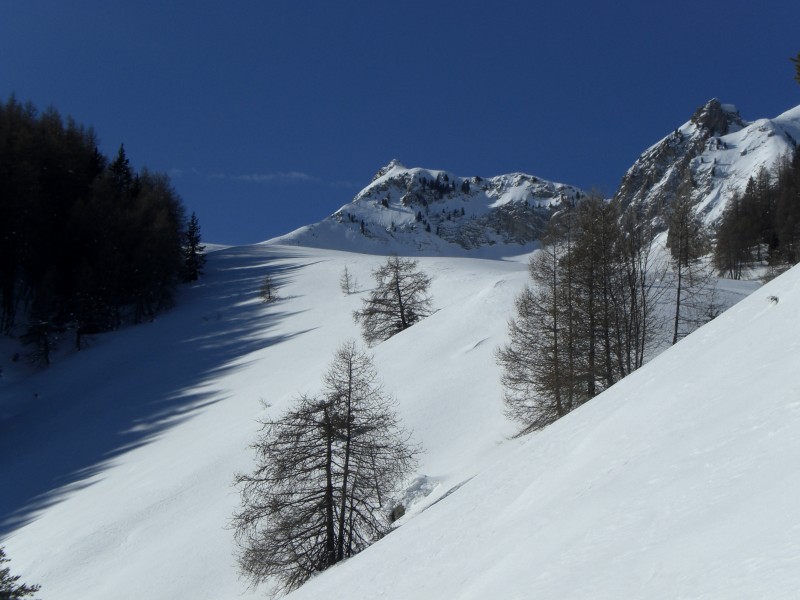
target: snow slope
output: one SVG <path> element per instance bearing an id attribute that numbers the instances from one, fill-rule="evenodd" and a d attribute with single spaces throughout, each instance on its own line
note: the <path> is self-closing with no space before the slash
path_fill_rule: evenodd
<path id="1" fill-rule="evenodd" d="M 262 597 L 237 578 L 229 520 L 239 500 L 231 485 L 234 471 L 250 469 L 258 418 L 282 411 L 294 395 L 315 390 L 338 345 L 360 334 L 350 315 L 360 304 L 359 295 L 343 296 L 337 282 L 345 264 L 365 290 L 371 285 L 369 274 L 383 257 L 267 245 L 215 251 L 209 258 L 208 275 L 179 299 L 179 307 L 152 323 L 98 337 L 90 350 L 62 358 L 54 366 L 31 377 L 0 378 L 0 430 L 0 544 L 7 546 L 13 572 L 42 585 L 42 598 L 76 599 L 205 598 Z M 401 416 L 425 448 L 412 496 L 428 492 L 428 503 L 477 473 L 514 429 L 502 416 L 501 394 L 492 356 L 505 334 L 505 324 L 513 299 L 527 277 L 525 261 L 423 258 L 420 265 L 432 276 L 435 315 L 374 349 L 375 361 L 387 389 L 398 397 Z M 281 301 L 265 306 L 256 299 L 259 284 L 268 271 L 279 282 Z M 265 413 L 259 400 L 272 404 Z"/>
<path id="2" fill-rule="evenodd" d="M 298 600 L 326 598 L 334 591 L 338 597 L 366 599 L 513 598 L 796 598 L 800 583 L 800 470 L 800 381 L 796 374 L 800 335 L 800 268 L 795 267 L 588 404 L 543 431 L 502 447 L 491 466 L 446 498 L 358 556 L 317 578 L 290 596 Z"/>
<path id="3" fill-rule="evenodd" d="M 432 277 L 435 314 L 374 349 L 375 363 L 388 389 L 397 395 L 400 415 L 426 450 L 407 497 L 413 503 L 400 528 L 355 558 L 319 576 L 295 594 L 300 598 L 447 598 L 789 597 L 800 583 L 796 462 L 800 453 L 800 407 L 795 369 L 800 270 L 790 271 L 595 400 L 542 433 L 510 441 L 515 427 L 504 419 L 494 349 L 504 341 L 515 295 L 527 281 L 525 257 L 507 260 L 422 257 L 419 265 Z M 263 597 L 237 578 L 229 520 L 239 500 L 231 484 L 234 471 L 250 468 L 258 418 L 282 411 L 294 395 L 314 390 L 338 345 L 359 333 L 349 314 L 360 305 L 358 295 L 342 296 L 337 281 L 345 264 L 364 290 L 370 286 L 369 271 L 384 258 L 337 251 L 266 244 L 215 251 L 209 258 L 207 278 L 184 292 L 177 309 L 148 324 L 99 337 L 89 351 L 64 357 L 50 369 L 31 376 L 0 379 L 0 544 L 7 546 L 13 572 L 42 585 L 42 598 L 91 599 Z M 281 300 L 268 306 L 257 301 L 258 286 L 268 272 L 279 282 Z"/>

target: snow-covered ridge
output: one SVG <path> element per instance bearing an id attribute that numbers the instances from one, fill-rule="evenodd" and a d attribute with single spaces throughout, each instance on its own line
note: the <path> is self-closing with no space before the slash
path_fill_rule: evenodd
<path id="1" fill-rule="evenodd" d="M 743 192 L 750 177 L 754 177 L 762 167 L 771 172 L 783 157 L 790 156 L 800 140 L 800 105 L 772 119 L 760 119 L 750 123 L 741 118 L 735 106 L 713 99 L 697 110 L 691 119 L 645 151 L 626 173 L 615 196 L 625 205 L 635 204 L 656 218 L 669 208 L 682 181 L 690 178 L 693 188 L 692 195 L 695 205 L 707 224 L 713 225 L 719 220 L 728 201 L 736 192 Z"/>
<path id="2" fill-rule="evenodd" d="M 377 171 L 370 183 L 349 202 L 327 218 L 270 241 L 275 243 L 383 254 L 500 256 L 531 251 L 560 201 L 578 199 L 585 194 L 575 186 L 547 181 L 532 175 L 513 173 L 488 178 L 459 176 L 449 171 L 407 167 L 395 159 Z M 800 140 L 800 105 L 772 119 L 744 120 L 734 105 L 713 99 L 701 106 L 689 120 L 643 152 L 623 177 L 615 196 L 624 206 L 635 205 L 655 219 L 663 221 L 683 181 L 690 180 L 696 209 L 710 226 L 717 224 L 729 199 L 737 192 L 743 192 L 748 182 L 762 168 L 772 172 L 781 160 L 791 155 Z"/>
<path id="3" fill-rule="evenodd" d="M 531 175 L 514 173 L 487 178 L 458 176 L 448 171 L 406 167 L 397 160 L 393 160 L 377 172 L 370 183 L 349 202 L 320 223 L 304 227 L 270 242 L 316 247 L 345 249 L 384 254 L 392 252 L 441 255 L 488 254 L 519 254 L 529 250 L 541 234 L 553 210 L 563 200 L 580 198 L 584 192 L 573 186 L 547 181 Z"/>

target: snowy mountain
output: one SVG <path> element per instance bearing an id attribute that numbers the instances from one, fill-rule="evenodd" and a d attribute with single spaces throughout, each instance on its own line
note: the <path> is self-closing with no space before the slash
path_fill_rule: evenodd
<path id="1" fill-rule="evenodd" d="M 275 239 L 273 243 L 322 248 L 342 248 L 367 253 L 498 257 L 530 251 L 562 199 L 576 200 L 586 194 L 574 186 L 549 181 L 530 175 L 515 173 L 488 178 L 459 176 L 447 171 L 405 167 L 395 159 L 377 172 L 368 186 L 328 218 Z M 662 220 L 683 180 L 691 180 L 693 202 L 708 225 L 716 224 L 733 193 L 743 192 L 749 179 L 762 168 L 772 171 L 783 157 L 790 156 L 800 140 L 800 105 L 773 119 L 743 120 L 735 106 L 713 99 L 697 109 L 691 119 L 645 151 L 626 172 L 615 195 L 623 206 L 636 205 L 648 214 Z"/>
<path id="2" fill-rule="evenodd" d="M 690 120 L 644 152 L 624 176 L 615 196 L 625 206 L 634 203 L 653 216 L 663 216 L 663 210 L 670 205 L 682 181 L 687 178 L 691 179 L 693 202 L 707 224 L 712 225 L 718 221 L 727 202 L 737 192 L 743 192 L 750 177 L 754 177 L 761 168 L 772 171 L 782 157 L 791 155 L 800 140 L 800 105 L 773 119 L 762 119 L 752 122 L 743 120 L 734 106 L 713 99 L 697 110 Z"/>
<path id="3" fill-rule="evenodd" d="M 281 414 L 298 394 L 314 393 L 337 347 L 360 332 L 350 316 L 371 285 L 370 272 L 391 252 L 419 255 L 420 266 L 432 279 L 434 314 L 372 350 L 386 390 L 397 397 L 399 415 L 426 451 L 399 499 L 407 509 L 396 530 L 362 553 L 316 577 L 291 596 L 298 599 L 345 598 L 792 598 L 800 585 L 800 508 L 796 500 L 800 484 L 800 387 L 793 376 L 800 328 L 800 269 L 792 269 L 576 411 L 543 431 L 515 440 L 516 425 L 504 418 L 495 349 L 506 341 L 506 326 L 517 294 L 528 281 L 527 253 L 560 200 L 581 198 L 581 190 L 518 173 L 485 179 L 404 166 L 393 160 L 352 201 L 323 221 L 262 244 L 210 252 L 206 278 L 182 291 L 176 308 L 151 323 L 96 337 L 88 352 L 62 351 L 52 368 L 35 372 L 13 359 L 10 340 L 0 340 L 0 540 L 25 582 L 42 584 L 42 599 L 253 598 L 265 596 L 237 577 L 230 519 L 239 502 L 232 474 L 251 469 L 259 420 Z M 800 106 L 775 119 L 746 123 L 732 107 L 712 101 L 678 130 L 645 152 L 624 178 L 618 197 L 656 211 L 667 205 L 684 174 L 692 173 L 699 210 L 712 222 L 731 193 L 762 165 L 768 167 L 800 138 Z M 753 291 L 757 284 L 725 281 L 727 305 Z M 266 274 L 277 284 L 279 300 L 263 305 L 257 294 Z M 338 280 L 346 266 L 360 292 L 343 296 Z"/>
<path id="4" fill-rule="evenodd" d="M 518 254 L 531 249 L 531 245 L 541 234 L 554 209 L 561 200 L 579 198 L 583 193 L 573 186 L 546 181 L 531 175 L 515 173 L 485 179 L 481 177 L 461 177 L 446 171 L 406 167 L 394 160 L 377 172 L 370 184 L 358 193 L 352 201 L 321 222 L 301 228 L 273 241 L 277 243 L 324 248 L 346 247 L 355 251 L 384 254 L 393 252 L 434 255 L 466 255 L 469 250 L 483 249 L 482 254 Z"/>

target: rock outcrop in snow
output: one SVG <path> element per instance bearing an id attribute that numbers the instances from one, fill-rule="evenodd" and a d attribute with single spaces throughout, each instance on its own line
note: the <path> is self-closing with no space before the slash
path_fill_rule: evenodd
<path id="1" fill-rule="evenodd" d="M 457 176 L 448 171 L 406 167 L 396 159 L 380 169 L 368 185 L 349 202 L 323 221 L 303 227 L 271 242 L 381 254 L 394 253 L 456 255 L 493 248 L 493 252 L 523 253 L 539 238 L 552 214 L 563 200 L 579 200 L 585 194 L 575 186 L 555 183 L 518 172 L 489 178 Z M 800 105 L 773 119 L 743 120 L 735 106 L 711 99 L 686 122 L 643 153 L 624 175 L 615 196 L 624 206 L 636 205 L 663 227 L 681 182 L 688 181 L 696 209 L 712 227 L 718 222 L 729 199 L 737 192 L 743 192 L 749 179 L 762 168 L 772 171 L 783 157 L 791 155 L 800 139 Z"/>
<path id="2" fill-rule="evenodd" d="M 370 184 L 357 194 L 352 201 L 321 222 L 300 229 L 274 241 L 314 247 L 354 249 L 383 252 L 398 246 L 404 251 L 438 254 L 453 254 L 489 246 L 512 246 L 518 251 L 539 238 L 555 208 L 564 200 L 573 200 L 582 197 L 584 192 L 573 186 L 550 182 L 531 175 L 515 173 L 485 179 L 479 176 L 462 177 L 446 171 L 406 167 L 395 159 L 377 172 Z"/>
<path id="3" fill-rule="evenodd" d="M 663 221 L 664 213 L 669 210 L 682 181 L 690 181 L 693 202 L 707 224 L 712 226 L 717 223 L 728 200 L 737 192 L 743 192 L 749 178 L 756 175 L 761 168 L 772 170 L 781 158 L 793 152 L 800 137 L 800 106 L 772 119 L 761 119 L 751 123 L 743 120 L 734 106 L 722 104 L 715 98 L 697 110 L 690 120 L 643 153 L 624 176 L 615 197 L 624 205 L 637 204 L 645 213 Z"/>

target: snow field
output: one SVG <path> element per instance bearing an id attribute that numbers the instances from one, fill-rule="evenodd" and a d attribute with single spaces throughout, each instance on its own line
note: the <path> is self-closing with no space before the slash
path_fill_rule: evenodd
<path id="1" fill-rule="evenodd" d="M 294 593 L 293 598 L 327 598 L 333 593 L 348 598 L 790 598 L 800 583 L 800 508 L 795 501 L 800 485 L 800 386 L 795 371 L 799 335 L 800 271 L 793 269 L 580 409 L 540 433 L 510 440 L 516 428 L 504 418 L 494 349 L 504 342 L 515 296 L 527 281 L 526 256 L 504 261 L 423 256 L 419 266 L 432 277 L 434 315 L 371 350 L 386 389 L 397 397 L 399 413 L 425 451 L 405 499 L 412 502 L 398 529 L 356 557 L 325 572 Z M 229 519 L 239 502 L 232 473 L 252 468 L 258 418 L 282 412 L 297 394 L 315 391 L 338 345 L 360 334 L 351 317 L 383 256 L 263 244 L 213 252 L 205 280 L 185 291 L 176 309 L 147 324 L 97 338 L 91 350 L 73 355 L 35 376 L 4 382 L 0 433 L 0 480 L 16 482 L 0 496 L 0 531 L 15 572 L 42 586 L 42 598 L 263 598 L 237 577 Z M 256 297 L 267 272 L 278 282 L 279 301 L 265 305 Z M 338 280 L 346 264 L 362 293 L 343 296 Z M 32 397 L 38 402 L 6 402 L 5 398 Z M 738 294 L 739 286 L 726 281 L 725 292 Z"/>
<path id="2" fill-rule="evenodd" d="M 352 560 L 309 582 L 291 598 L 322 598 L 333 589 L 343 597 L 374 598 L 754 598 L 793 598 L 800 583 L 800 506 L 795 502 L 800 485 L 800 384 L 795 373 L 799 328 L 795 317 L 800 299 L 800 271 L 796 267 L 589 403 L 543 431 L 503 445 L 492 464 L 464 486 Z"/>
<path id="3" fill-rule="evenodd" d="M 207 277 L 180 297 L 178 308 L 159 317 L 158 324 L 146 324 L 97 338 L 92 348 L 6 388 L 10 396 L 40 394 L 39 404 L 24 403 L 15 415 L 1 422 L 0 448 L 7 459 L 0 464 L 2 481 L 19 481 L 19 491 L 2 497 L 2 534 L 15 572 L 42 585 L 43 598 L 210 598 L 262 596 L 237 577 L 229 520 L 239 498 L 231 484 L 234 472 L 251 468 L 259 417 L 281 413 L 297 394 L 316 391 L 335 350 L 345 339 L 361 337 L 350 313 L 360 306 L 360 294 L 343 296 L 338 281 L 345 264 L 364 291 L 372 286 L 370 272 L 383 257 L 265 245 L 221 250 L 210 255 Z M 399 413 L 424 448 L 419 473 L 428 477 L 423 505 L 474 474 L 514 428 L 502 415 L 499 384 L 492 353 L 505 335 L 505 324 L 514 296 L 527 277 L 525 260 L 504 262 L 462 259 L 422 258 L 419 265 L 433 278 L 434 315 L 372 351 L 386 389 L 397 397 Z M 258 286 L 268 272 L 277 280 L 279 301 L 264 305 L 257 297 Z"/>

